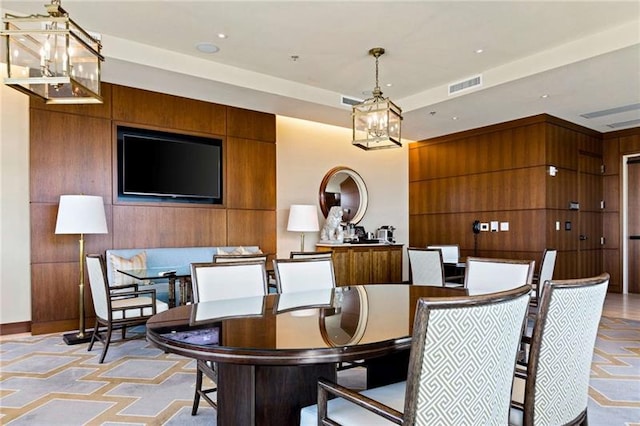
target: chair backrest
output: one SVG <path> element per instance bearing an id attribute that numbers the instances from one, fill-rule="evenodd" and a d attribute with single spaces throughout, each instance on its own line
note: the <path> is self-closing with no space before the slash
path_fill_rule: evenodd
<path id="1" fill-rule="evenodd" d="M 296 251 L 292 251 L 290 254 L 290 259 L 297 259 L 320 258 L 332 258 L 332 251 L 323 251 L 325 252 L 317 251 L 308 252 Z"/>
<path id="2" fill-rule="evenodd" d="M 249 262 L 191 263 L 191 277 L 194 302 L 201 302 L 263 295 L 267 295 L 267 278 L 265 262 L 258 260 Z"/>
<path id="3" fill-rule="evenodd" d="M 549 280 L 552 280 L 556 261 L 557 254 L 557 250 L 553 249 L 545 249 L 543 253 L 538 280 L 536 288 L 536 293 L 538 297 L 540 292 L 540 291 L 544 283 Z"/>
<path id="4" fill-rule="evenodd" d="M 415 317 L 405 397 L 404 424 L 507 424 L 511 399 L 511 389 L 522 328 L 529 302 L 530 286 L 526 285 L 508 291 L 479 296 L 468 296 L 452 298 L 419 298 Z"/>
<path id="5" fill-rule="evenodd" d="M 460 258 L 460 254 L 459 245 L 455 244 L 448 245 L 428 245 L 427 248 L 434 249 L 440 249 L 442 252 L 443 263 L 454 264 L 458 263 Z"/>
<path id="6" fill-rule="evenodd" d="M 407 250 L 409 262 L 410 276 L 410 280 L 411 284 L 420 285 L 424 285 L 443 286 L 445 282 L 444 274 L 443 259 L 441 249 L 434 249 L 409 247 Z"/>
<path id="7" fill-rule="evenodd" d="M 335 276 L 332 258 L 311 258 L 309 259 L 275 259 L 273 262 L 277 288 L 279 293 L 295 292 L 320 289 L 335 288 Z"/>
<path id="8" fill-rule="evenodd" d="M 525 388 L 524 411 L 524 424 L 535 425 L 568 424 L 586 412 L 588 400 L 589 379 L 596 336 L 609 281 L 609 274 L 605 273 L 595 277 L 571 280 L 548 281 L 544 284 L 538 311 L 535 321 L 531 343 Z"/>
<path id="9" fill-rule="evenodd" d="M 531 260 L 501 259 L 490 258 L 468 257 L 466 263 L 464 286 L 472 294 L 502 291 L 528 284 L 532 284 L 535 262 Z"/>
<path id="10" fill-rule="evenodd" d="M 110 305 L 109 290 L 106 275 L 106 267 L 102 256 L 98 254 L 88 254 L 86 257 L 86 267 L 92 295 L 94 310 L 97 316 L 102 319 L 107 320 L 110 318 Z"/>
<path id="11" fill-rule="evenodd" d="M 215 263 L 228 263 L 237 262 L 258 261 L 262 261 L 266 263 L 267 257 L 269 255 L 262 253 L 252 253 L 248 254 L 214 254 L 212 261 Z"/>

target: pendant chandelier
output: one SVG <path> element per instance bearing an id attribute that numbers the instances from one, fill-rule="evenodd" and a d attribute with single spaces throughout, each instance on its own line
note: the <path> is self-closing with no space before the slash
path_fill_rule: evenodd
<path id="1" fill-rule="evenodd" d="M 47 15 L 31 15 L 24 17 L 12 15 L 7 13 L 3 19 L 4 27 L 0 32 L 6 39 L 6 50 L 7 76 L 4 83 L 24 93 L 44 100 L 48 104 L 73 104 L 102 103 L 100 92 L 100 82 L 101 62 L 105 59 L 100 55 L 101 42 L 70 19 L 68 14 L 60 5 L 60 0 L 52 0 L 50 5 L 46 5 Z"/>
<path id="2" fill-rule="evenodd" d="M 373 97 L 365 100 L 361 103 L 354 105 L 352 114 L 353 122 L 353 136 L 352 144 L 364 150 L 372 150 L 401 147 L 401 128 L 402 112 L 400 108 L 387 98 L 383 98 L 379 85 L 378 76 L 378 61 L 380 56 L 385 53 L 384 48 L 377 47 L 369 50 L 369 54 L 375 57 L 376 63 L 376 85 L 372 93 Z"/>

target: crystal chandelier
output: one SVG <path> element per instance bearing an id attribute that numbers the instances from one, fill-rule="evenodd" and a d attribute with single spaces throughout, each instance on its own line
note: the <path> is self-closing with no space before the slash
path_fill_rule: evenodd
<path id="1" fill-rule="evenodd" d="M 361 103 L 354 105 L 352 114 L 353 122 L 353 137 L 352 144 L 364 150 L 370 150 L 401 147 L 401 128 L 402 112 L 400 108 L 387 98 L 383 98 L 379 85 L 378 78 L 378 61 L 380 56 L 385 53 L 384 48 L 377 47 L 369 50 L 369 54 L 375 57 L 376 61 L 376 85 L 372 93 L 373 97 L 365 100 Z"/>
<path id="2" fill-rule="evenodd" d="M 49 104 L 69 104 L 102 103 L 100 92 L 100 82 L 101 62 L 105 59 L 100 55 L 101 42 L 77 25 L 60 5 L 60 0 L 52 0 L 50 5 L 45 5 L 48 15 L 32 15 L 21 17 L 6 13 L 3 19 L 4 27 L 0 32 L 6 39 L 6 52 L 7 74 L 4 83 L 24 93 L 44 100 Z"/>

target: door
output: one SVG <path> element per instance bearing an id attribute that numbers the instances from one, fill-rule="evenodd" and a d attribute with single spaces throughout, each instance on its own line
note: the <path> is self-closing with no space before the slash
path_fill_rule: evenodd
<path id="1" fill-rule="evenodd" d="M 628 259 L 627 263 L 628 267 L 628 293 L 640 293 L 640 156 L 632 157 L 627 160 L 627 200 L 628 200 L 626 213 L 628 234 Z"/>
<path id="2" fill-rule="evenodd" d="M 602 156 L 591 152 L 579 151 L 578 178 L 579 205 L 578 216 L 579 241 L 578 246 L 578 274 L 575 278 L 594 276 L 603 272 L 602 244 L 603 228 L 602 197 L 603 193 Z"/>

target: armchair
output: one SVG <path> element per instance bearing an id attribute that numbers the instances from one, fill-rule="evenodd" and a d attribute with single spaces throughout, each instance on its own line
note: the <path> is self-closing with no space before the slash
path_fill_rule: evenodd
<path id="1" fill-rule="evenodd" d="M 109 287 L 106 277 L 106 268 L 102 256 L 97 254 L 88 254 L 86 258 L 87 271 L 92 294 L 93 303 L 96 316 L 96 322 L 88 349 L 90 352 L 97 339 L 104 344 L 99 363 L 103 363 L 110 343 L 113 330 L 118 328 L 122 329 L 122 340 L 126 340 L 126 328 L 131 326 L 144 325 L 151 316 L 168 309 L 168 305 L 162 301 L 156 300 L 156 293 L 154 289 L 138 290 L 138 284 L 133 284 Z M 103 336 L 99 329 L 106 327 L 106 336 Z"/>

